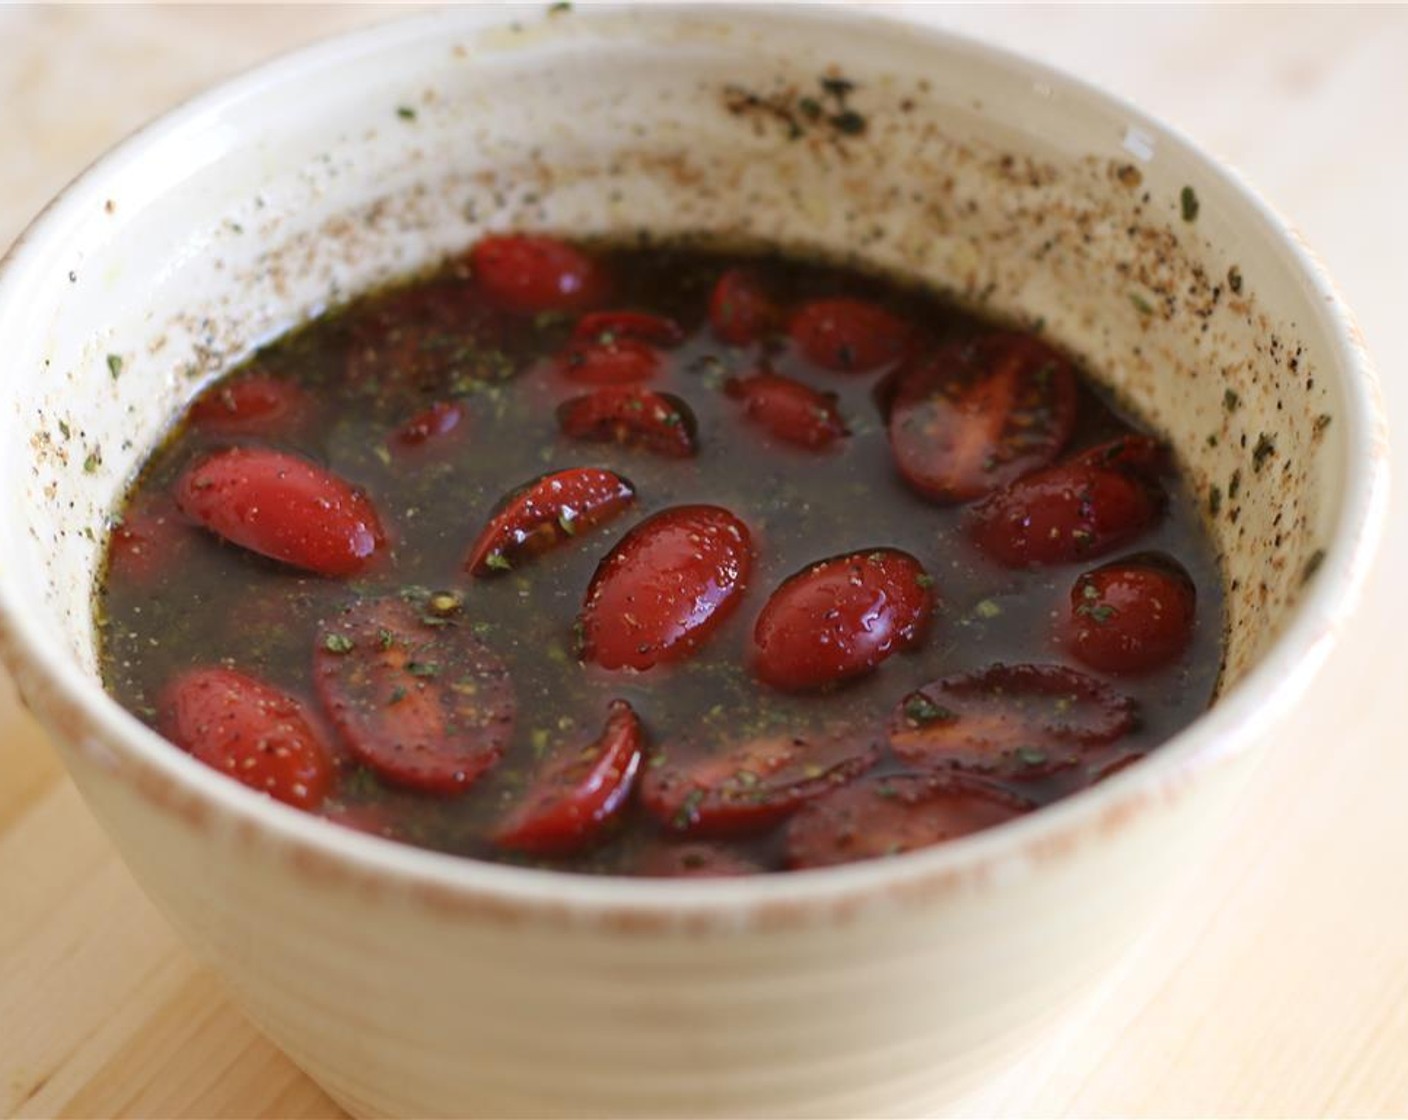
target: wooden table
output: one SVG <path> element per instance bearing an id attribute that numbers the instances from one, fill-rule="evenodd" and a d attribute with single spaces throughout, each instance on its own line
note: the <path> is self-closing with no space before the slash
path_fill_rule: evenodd
<path id="1" fill-rule="evenodd" d="M 1269 759 L 1219 860 L 1205 869 L 1199 889 L 1072 1023 L 968 1107 L 973 1113 L 1029 1115 L 1408 1114 L 1408 736 L 1402 714 L 1408 598 L 1396 574 L 1408 570 L 1408 500 L 1400 499 L 1367 607 L 1304 704 L 1301 743 Z M 1408 431 L 1408 157 L 1403 121 L 1408 102 L 1408 9 L 929 8 L 926 17 L 1052 61 L 1133 99 L 1233 162 L 1299 225 L 1341 283 L 1378 358 L 1397 432 Z M 336 1106 L 246 1023 L 155 914 L 81 804 L 40 732 L 0 680 L 0 1114 L 27 1116 L 338 1116 Z M 386 18 L 390 8 L 33 8 L 0 8 L 0 245 L 6 244 L 65 181 L 124 133 L 181 98 L 265 57 L 326 33 Z"/>

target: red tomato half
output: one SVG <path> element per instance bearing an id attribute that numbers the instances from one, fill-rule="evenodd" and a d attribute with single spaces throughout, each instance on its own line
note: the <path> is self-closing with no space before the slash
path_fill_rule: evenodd
<path id="1" fill-rule="evenodd" d="M 391 441 L 393 445 L 406 449 L 418 448 L 428 443 L 437 442 L 461 429 L 464 413 L 463 406 L 455 402 L 438 401 L 410 418 L 392 434 Z"/>
<path id="2" fill-rule="evenodd" d="M 665 362 L 659 347 L 679 344 L 684 333 L 673 321 L 657 316 L 632 312 L 604 312 L 584 316 L 574 329 L 571 339 L 556 359 L 557 368 L 567 378 L 582 383 L 598 385 L 622 385 L 652 379 Z"/>
<path id="3" fill-rule="evenodd" d="M 720 340 L 732 346 L 745 346 L 757 342 L 772 330 L 778 321 L 778 311 L 754 274 L 744 269 L 728 269 L 721 275 L 711 294 L 708 311 L 711 328 Z"/>
<path id="4" fill-rule="evenodd" d="M 1036 471 L 989 495 L 966 513 L 965 526 L 971 540 L 989 558 L 1008 567 L 1029 567 L 1072 562 L 1108 553 L 1135 538 L 1157 521 L 1167 500 L 1152 476 L 1159 452 L 1158 445 L 1142 437 L 1129 437 L 1092 449 L 1067 462 Z"/>
<path id="5" fill-rule="evenodd" d="M 644 450 L 667 458 L 688 458 L 697 453 L 697 427 L 694 415 L 686 402 L 673 394 L 659 393 L 637 386 L 624 385 L 604 387 L 569 400 L 558 407 L 557 416 L 560 429 L 568 438 L 590 442 L 611 443 Z"/>
<path id="6" fill-rule="evenodd" d="M 753 631 L 753 669 L 763 681 L 783 691 L 808 691 L 824 688 L 867 673 L 896 652 L 914 647 L 923 640 L 935 605 L 932 581 L 917 559 L 899 550 L 880 549 L 849 554 L 818 562 L 786 579 L 773 593 L 759 615 Z"/>
<path id="7" fill-rule="evenodd" d="M 423 616 L 413 605 L 398 598 L 358 601 L 321 627 L 314 655 L 315 684 L 321 703 L 352 755 L 390 783 L 430 793 L 457 793 L 466 789 L 500 758 L 512 734 L 515 704 L 509 675 L 502 661 L 457 620 Z"/>
<path id="8" fill-rule="evenodd" d="M 875 303 L 851 298 L 834 298 L 810 301 L 793 314 L 788 331 L 802 354 L 813 363 L 826 369 L 843 372 L 866 373 L 894 363 L 903 357 L 910 344 L 913 332 L 908 323 Z"/>
<path id="9" fill-rule="evenodd" d="M 897 707 L 890 723 L 890 744 L 896 755 L 912 765 L 948 766 L 1036 777 L 1079 762 L 1082 751 L 1109 744 L 1136 727 L 1135 703 L 1082 672 L 1056 665 L 998 665 L 980 671 L 941 678 L 906 696 Z"/>
<path id="10" fill-rule="evenodd" d="M 582 659 L 608 669 L 628 668 L 642 670 L 690 656 L 718 627 L 736 607 L 747 584 L 752 562 L 751 537 L 746 525 L 725 509 L 700 504 L 668 508 L 634 527 L 596 568 L 579 619 Z"/>
<path id="11" fill-rule="evenodd" d="M 158 701 L 158 724 L 161 734 L 205 764 L 275 799 L 305 810 L 315 809 L 329 792 L 334 774 L 334 756 L 313 718 L 300 701 L 249 675 L 220 666 L 190 670 L 170 681 Z"/>
<path id="12" fill-rule="evenodd" d="M 220 434 L 271 434 L 294 427 L 312 413 L 312 404 L 305 392 L 293 383 L 265 373 L 254 373 L 231 381 L 222 381 L 212 386 L 193 401 L 188 414 L 190 422 L 202 431 Z"/>
<path id="13" fill-rule="evenodd" d="M 580 250 L 556 238 L 539 235 L 508 234 L 486 236 L 469 251 L 469 261 L 478 287 L 496 305 L 513 313 L 530 314 L 551 311 L 579 311 L 600 302 L 607 288 L 606 278 L 596 262 Z"/>
<path id="14" fill-rule="evenodd" d="M 997 334 L 943 347 L 906 369 L 895 383 L 888 421 L 891 447 L 900 473 L 917 492 L 940 503 L 962 502 L 979 497 L 1051 462 L 1068 441 L 1075 421 L 1077 400 L 1075 375 L 1067 360 L 1040 342 L 1025 335 Z"/>
<path id="15" fill-rule="evenodd" d="M 778 439 L 809 450 L 824 450 L 846 436 L 848 431 L 837 407 L 835 394 L 820 392 L 794 379 L 770 373 L 759 373 L 745 379 L 730 378 L 725 384 L 725 391 L 730 397 L 742 401 L 746 415 Z"/>
<path id="16" fill-rule="evenodd" d="M 676 746 L 650 760 L 641 778 L 641 803 L 648 812 L 672 831 L 693 836 L 725 837 L 763 831 L 780 823 L 805 803 L 851 781 L 875 764 L 879 757 L 879 743 L 857 742 L 853 737 L 829 740 L 781 736 L 757 739 L 721 754 L 679 758 L 680 748 Z"/>
<path id="17" fill-rule="evenodd" d="M 992 785 L 960 775 L 907 775 L 868 778 L 809 803 L 789 823 L 786 836 L 786 864 L 792 869 L 817 868 L 906 853 L 954 839 L 1012 820 L 1033 808 L 1033 804 Z"/>
<path id="18" fill-rule="evenodd" d="M 1064 643 L 1074 658 L 1091 668 L 1114 675 L 1136 675 L 1170 664 L 1183 654 L 1191 642 L 1195 622 L 1196 592 L 1192 579 L 1177 562 L 1163 555 L 1141 554 L 1111 563 L 1079 576 L 1069 596 L 1069 611 L 1063 621 Z"/>
<path id="19" fill-rule="evenodd" d="M 167 574 L 179 571 L 198 530 L 188 522 L 171 499 L 162 494 L 155 499 L 144 498 L 125 512 L 121 522 L 112 528 L 108 575 L 117 583 L 148 589 L 159 583 Z"/>
<path id="20" fill-rule="evenodd" d="M 181 511 L 224 539 L 257 553 L 324 576 L 350 576 L 365 568 L 385 539 L 376 510 L 365 493 L 322 468 L 296 456 L 263 448 L 250 447 L 221 450 L 189 467 L 176 485 L 176 499 Z"/>
<path id="21" fill-rule="evenodd" d="M 569 748 L 550 761 L 514 809 L 494 831 L 491 839 L 509 849 L 541 855 L 566 854 L 583 849 L 598 840 L 625 806 L 641 763 L 645 735 L 633 708 L 623 700 L 612 701 L 603 733 L 586 747 Z"/>
<path id="22" fill-rule="evenodd" d="M 497 509 L 471 549 L 464 567 L 475 576 L 488 576 L 511 569 L 520 560 L 555 547 L 623 512 L 635 499 L 635 489 L 628 480 L 606 469 L 583 467 L 548 474 L 515 491 Z"/>

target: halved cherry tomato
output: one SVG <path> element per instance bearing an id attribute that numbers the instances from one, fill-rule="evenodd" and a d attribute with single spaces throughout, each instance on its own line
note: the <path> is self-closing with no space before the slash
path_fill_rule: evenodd
<path id="1" fill-rule="evenodd" d="M 557 368 L 563 375 L 577 382 L 599 385 L 621 385 L 650 379 L 657 374 L 665 360 L 658 347 L 678 344 L 683 338 L 683 332 L 673 321 L 657 316 L 633 312 L 603 312 L 584 316 L 575 327 L 567 345 L 556 357 Z"/>
<path id="2" fill-rule="evenodd" d="M 332 785 L 334 757 L 315 720 L 299 700 L 252 676 L 221 666 L 187 670 L 167 684 L 158 702 L 158 727 L 164 736 L 207 765 L 275 799 L 307 811 L 320 805 Z"/>
<path id="3" fill-rule="evenodd" d="M 181 510 L 209 530 L 235 544 L 265 556 L 326 576 L 348 576 L 365 568 L 385 539 L 375 508 L 365 493 L 303 458 L 265 448 L 236 447 L 214 453 L 188 468 L 177 484 L 176 499 Z"/>
<path id="4" fill-rule="evenodd" d="M 431 441 L 436 441 L 461 429 L 464 413 L 463 406 L 456 402 L 437 401 L 408 420 L 392 434 L 390 442 L 403 448 L 417 448 Z"/>
<path id="5" fill-rule="evenodd" d="M 719 339 L 732 346 L 746 346 L 758 341 L 774 327 L 778 319 L 778 311 L 755 275 L 746 269 L 734 268 L 724 272 L 716 283 L 710 298 L 708 312 L 711 328 Z"/>
<path id="6" fill-rule="evenodd" d="M 579 619 L 582 658 L 608 669 L 628 668 L 640 670 L 687 657 L 702 644 L 735 609 L 746 586 L 752 563 L 751 536 L 746 525 L 724 508 L 705 505 L 685 505 L 663 510 L 633 528 L 598 566 L 589 587 Z"/>
<path id="7" fill-rule="evenodd" d="M 109 576 L 115 581 L 131 586 L 148 588 L 154 585 L 167 573 L 179 570 L 198 530 L 188 522 L 171 499 L 162 494 L 154 499 L 141 499 L 124 513 L 121 522 L 112 528 L 109 550 Z"/>
<path id="8" fill-rule="evenodd" d="M 1135 702 L 1077 670 L 1055 665 L 997 665 L 978 671 L 941 678 L 906 696 L 897 707 L 890 724 L 890 744 L 896 756 L 913 765 L 948 766 L 1034 777 L 1078 763 L 1082 752 L 1109 744 L 1136 727 Z"/>
<path id="9" fill-rule="evenodd" d="M 1196 590 L 1190 575 L 1169 556 L 1147 553 L 1121 559 L 1080 575 L 1070 593 L 1069 611 L 1063 622 L 1064 644 L 1073 657 L 1092 668 L 1114 675 L 1136 675 L 1167 665 L 1184 653 L 1191 641 L 1195 620 Z"/>
<path id="10" fill-rule="evenodd" d="M 612 701 L 602 735 L 587 746 L 567 749 L 549 762 L 519 803 L 494 830 L 491 838 L 501 846 L 537 855 L 564 854 L 583 849 L 600 838 L 625 805 L 640 767 L 645 736 L 635 712 L 626 701 Z"/>
<path id="11" fill-rule="evenodd" d="M 782 441 L 811 450 L 824 450 L 847 435 L 848 431 L 837 407 L 835 394 L 821 392 L 791 378 L 771 373 L 759 373 L 744 379 L 731 378 L 724 385 L 727 395 L 743 402 L 746 415 Z"/>
<path id="12" fill-rule="evenodd" d="M 496 306 L 515 313 L 532 314 L 548 311 L 580 311 L 601 301 L 607 288 L 606 278 L 598 264 L 584 252 L 556 238 L 540 235 L 509 234 L 485 236 L 469 251 L 469 261 L 479 287 Z"/>
<path id="13" fill-rule="evenodd" d="M 1032 803 L 986 782 L 956 774 L 874 776 L 808 803 L 789 823 L 786 833 L 786 862 L 792 869 L 817 868 L 906 853 L 957 838 L 1015 819 L 1034 807 Z"/>
<path id="14" fill-rule="evenodd" d="M 779 824 L 807 802 L 857 778 L 879 760 L 879 744 L 858 742 L 853 738 L 818 738 L 780 736 L 756 739 L 721 754 L 680 758 L 678 745 L 648 761 L 641 779 L 640 794 L 643 808 L 672 831 L 691 835 L 721 837 L 761 831 Z"/>
<path id="15" fill-rule="evenodd" d="M 774 591 L 758 617 L 753 631 L 753 668 L 764 682 L 784 691 L 807 691 L 828 687 L 869 672 L 894 653 L 913 647 L 923 640 L 935 605 L 933 582 L 916 558 L 897 549 L 879 549 L 843 555 L 818 562 L 789 577 Z"/>
<path id="16" fill-rule="evenodd" d="M 192 402 L 188 415 L 190 423 L 206 432 L 222 434 L 268 434 L 295 426 L 312 412 L 312 404 L 306 393 L 294 383 L 262 372 L 256 372 L 231 381 L 221 381 L 210 387 Z"/>
<path id="17" fill-rule="evenodd" d="M 620 514 L 635 498 L 634 486 L 623 477 L 606 469 L 583 467 L 547 474 L 512 493 L 497 509 L 471 549 L 465 567 L 474 576 L 490 576 L 510 569 L 521 560 L 556 546 Z"/>
<path id="18" fill-rule="evenodd" d="M 1069 362 L 1036 339 L 1016 334 L 996 334 L 944 346 L 902 372 L 895 385 L 888 423 L 891 447 L 901 476 L 919 493 L 938 502 L 962 502 L 981 496 L 1051 462 L 1066 443 L 1074 425 L 1077 404 L 1076 379 Z"/>
<path id="19" fill-rule="evenodd" d="M 914 335 L 910 324 L 874 303 L 852 298 L 833 298 L 812 301 L 802 306 L 791 318 L 788 331 L 805 358 L 826 369 L 844 372 L 866 373 L 894 363 L 903 357 Z"/>
<path id="20" fill-rule="evenodd" d="M 677 396 L 628 385 L 604 387 L 569 400 L 558 407 L 557 416 L 560 429 L 569 438 L 592 442 L 606 442 L 646 450 L 665 457 L 686 458 L 697 453 L 695 418 L 687 403 Z"/>
<path id="21" fill-rule="evenodd" d="M 1151 474 L 1157 444 L 1141 437 L 1114 441 L 1062 463 L 1031 473 L 983 499 L 968 511 L 964 524 L 971 540 L 989 558 L 1008 567 L 1038 566 L 1071 562 L 1108 553 L 1135 538 L 1159 518 L 1166 499 Z"/>
<path id="22" fill-rule="evenodd" d="M 730 850 L 704 842 L 662 842 L 647 848 L 640 856 L 633 868 L 634 873 L 647 877 L 664 878 L 717 878 L 757 874 L 765 871 L 762 866 Z"/>
<path id="23" fill-rule="evenodd" d="M 502 661 L 457 620 L 425 615 L 401 598 L 360 601 L 320 627 L 314 657 L 315 686 L 324 709 L 352 755 L 390 783 L 430 793 L 457 793 L 466 789 L 500 758 L 512 734 L 515 705 L 509 674 Z"/>

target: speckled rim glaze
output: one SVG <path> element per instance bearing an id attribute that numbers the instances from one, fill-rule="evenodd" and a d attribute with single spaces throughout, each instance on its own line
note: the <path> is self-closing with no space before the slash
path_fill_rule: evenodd
<path id="1" fill-rule="evenodd" d="M 1320 666 L 1360 595 L 1381 533 L 1387 502 L 1387 438 L 1375 374 L 1350 313 L 1297 235 L 1237 177 L 1199 154 L 1189 141 L 1119 100 L 1066 75 L 1005 52 L 930 28 L 912 27 L 907 33 L 944 51 L 960 53 L 1102 101 L 1159 136 L 1161 145 L 1188 158 L 1244 202 L 1259 224 L 1258 233 L 1290 264 L 1317 303 L 1334 351 L 1327 357 L 1344 383 L 1345 487 L 1325 542 L 1326 560 L 1271 649 L 1212 709 L 1141 764 L 1031 816 L 985 833 L 899 858 L 823 870 L 728 880 L 650 881 L 582 876 L 481 863 L 380 840 L 326 823 L 247 791 L 175 750 L 118 706 L 76 663 L 46 626 L 42 605 L 23 601 L 7 571 L 0 574 L 0 646 L 28 701 L 65 739 L 142 792 L 154 812 L 184 816 L 193 827 L 219 831 L 227 844 L 255 844 L 316 880 L 339 880 L 368 892 L 397 894 L 439 910 L 505 919 L 609 926 L 632 931 L 790 926 L 843 919 L 848 913 L 980 887 L 986 878 L 1008 878 L 1088 844 L 1104 843 L 1147 806 L 1184 796 L 1206 770 L 1235 755 L 1293 707 Z M 175 134 L 198 129 L 217 109 L 263 89 L 416 34 L 435 17 L 416 17 L 345 37 L 286 56 L 191 102 L 135 135 L 80 176 L 21 236 L 0 266 L 0 302 L 45 263 L 46 245 L 101 194 L 104 180 Z M 791 13 L 793 18 L 830 22 L 838 31 L 882 17 L 830 9 Z M 16 528 L 0 527 L 5 556 L 20 543 Z M 479 18 L 485 26 L 511 17 L 486 10 Z"/>

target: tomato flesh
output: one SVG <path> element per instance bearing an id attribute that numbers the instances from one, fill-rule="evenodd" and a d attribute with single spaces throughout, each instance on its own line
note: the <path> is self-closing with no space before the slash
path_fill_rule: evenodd
<path id="1" fill-rule="evenodd" d="M 188 416 L 191 423 L 205 432 L 234 435 L 275 433 L 294 426 L 312 412 L 312 405 L 306 394 L 293 383 L 266 373 L 257 372 L 231 381 L 221 381 L 204 392 L 191 404 Z"/>
<path id="2" fill-rule="evenodd" d="M 428 443 L 435 443 L 463 429 L 464 409 L 459 403 L 447 401 L 437 401 L 408 420 L 393 433 L 391 443 L 404 449 L 418 448 Z"/>
<path id="3" fill-rule="evenodd" d="M 625 807 L 641 764 L 645 736 L 635 712 L 626 701 L 612 701 L 603 733 L 585 748 L 569 749 L 548 763 L 516 807 L 493 832 L 493 841 L 509 849 L 540 855 L 563 854 L 578 851 L 598 841 Z"/>
<path id="4" fill-rule="evenodd" d="M 169 682 L 158 701 L 158 727 L 165 737 L 207 765 L 274 799 L 307 811 L 316 808 L 328 794 L 334 777 L 334 756 L 312 716 L 299 700 L 252 676 L 222 666 L 188 670 Z"/>
<path id="5" fill-rule="evenodd" d="M 833 446 L 849 433 L 839 412 L 835 394 L 822 393 L 794 379 L 771 373 L 759 373 L 744 379 L 729 379 L 725 384 L 725 391 L 731 397 L 741 401 L 748 417 L 780 441 L 809 450 L 824 450 Z"/>
<path id="6" fill-rule="evenodd" d="M 751 535 L 745 523 L 718 506 L 692 505 L 668 508 L 633 528 L 599 565 L 590 584 L 579 619 L 581 658 L 607 669 L 644 670 L 688 657 L 719 627 L 737 606 L 748 581 L 752 563 Z"/>
<path id="7" fill-rule="evenodd" d="M 1080 575 L 1070 593 L 1068 613 L 1064 621 L 1064 644 L 1073 657 L 1097 671 L 1120 676 L 1142 674 L 1175 662 L 1190 646 L 1194 627 L 1196 599 L 1195 585 L 1184 569 L 1169 557 L 1149 553 L 1122 559 Z"/>
<path id="8" fill-rule="evenodd" d="M 124 514 L 122 521 L 113 528 L 110 541 L 108 577 L 144 588 L 151 588 L 169 574 L 180 571 L 197 530 L 190 524 L 171 500 L 163 495 L 160 499 L 136 504 Z"/>
<path id="9" fill-rule="evenodd" d="M 711 295 L 708 307 L 709 322 L 714 334 L 722 341 L 731 346 L 747 346 L 759 341 L 773 329 L 778 319 L 778 311 L 755 275 L 746 269 L 734 268 L 724 272 L 717 281 Z"/>
<path id="10" fill-rule="evenodd" d="M 351 754 L 387 782 L 428 793 L 447 794 L 463 792 L 499 759 L 511 738 L 516 707 L 506 666 L 457 619 L 438 618 L 399 598 L 360 601 L 321 626 L 314 655 L 314 679 L 320 701 Z"/>
<path id="11" fill-rule="evenodd" d="M 868 373 L 897 362 L 907 352 L 913 333 L 909 324 L 896 315 L 869 301 L 849 298 L 816 299 L 805 304 L 792 316 L 788 329 L 793 342 L 806 358 L 824 369 L 841 372 Z"/>
<path id="12" fill-rule="evenodd" d="M 1036 471 L 987 496 L 967 512 L 964 525 L 970 539 L 990 559 L 1011 569 L 1073 562 L 1109 553 L 1138 536 L 1159 520 L 1166 497 L 1148 472 L 1153 460 L 1144 445 L 1153 442 L 1121 440 L 1084 453 L 1070 461 Z"/>
<path id="13" fill-rule="evenodd" d="M 782 736 L 755 739 L 727 752 L 679 761 L 677 746 L 649 761 L 641 779 L 641 805 L 661 824 L 675 833 L 719 838 L 759 832 L 778 825 L 808 801 L 849 782 L 873 766 L 880 756 L 878 744 L 857 743 L 853 738 L 842 737 L 830 740 Z"/>
<path id="14" fill-rule="evenodd" d="M 868 673 L 892 655 L 917 646 L 926 635 L 935 604 L 933 582 L 915 557 L 892 548 L 851 553 L 815 563 L 790 577 L 775 590 L 759 615 L 753 631 L 753 667 L 757 676 L 772 687 L 789 692 L 820 690 Z"/>
<path id="15" fill-rule="evenodd" d="M 601 301 L 608 286 L 606 279 L 598 265 L 584 252 L 556 238 L 541 235 L 510 234 L 486 236 L 469 251 L 469 262 L 479 289 L 497 306 L 514 313 L 527 314 L 556 311 L 580 311 Z"/>
<path id="16" fill-rule="evenodd" d="M 633 484 L 616 473 L 601 468 L 576 468 L 545 475 L 515 492 L 496 511 L 472 547 L 464 567 L 474 576 L 490 576 L 511 570 L 520 560 L 556 547 L 619 515 L 636 499 Z"/>
<path id="17" fill-rule="evenodd" d="M 904 480 L 921 495 L 940 503 L 957 503 L 977 498 L 1053 461 L 1066 443 L 1074 425 L 1077 403 L 1075 374 L 1067 360 L 1032 337 L 1000 333 L 942 347 L 903 371 L 893 387 L 887 430 L 895 462 Z"/>
<path id="18" fill-rule="evenodd" d="M 643 450 L 667 458 L 689 458 L 697 453 L 697 426 L 692 409 L 678 396 L 629 385 L 604 387 L 564 402 L 557 410 L 558 425 L 567 438 L 588 442 L 609 443 Z"/>
<path id="19" fill-rule="evenodd" d="M 818 868 L 903 854 L 964 836 L 1013 820 L 1033 808 L 1032 804 L 993 785 L 958 775 L 902 775 L 868 778 L 809 803 L 789 822 L 785 841 L 787 866 L 793 869 Z"/>
<path id="20" fill-rule="evenodd" d="M 954 767 L 1034 778 L 1077 763 L 1083 752 L 1107 745 L 1136 728 L 1136 711 L 1133 702 L 1092 677 L 1061 665 L 997 665 L 972 673 L 957 674 L 934 681 L 900 700 L 890 721 L 890 746 L 899 759 L 916 766 Z"/>
<path id="21" fill-rule="evenodd" d="M 236 447 L 212 454 L 189 468 L 178 482 L 175 496 L 181 511 L 212 532 L 246 549 L 323 576 L 350 576 L 366 568 L 386 539 L 377 512 L 365 493 L 322 468 L 296 456 L 264 448 Z"/>
<path id="22" fill-rule="evenodd" d="M 648 380 L 656 376 L 666 360 L 658 347 L 676 345 L 683 339 L 683 333 L 673 321 L 661 317 L 631 312 L 602 312 L 583 317 L 576 326 L 567 346 L 557 357 L 557 367 L 564 376 L 576 382 L 597 385 L 625 385 Z"/>

